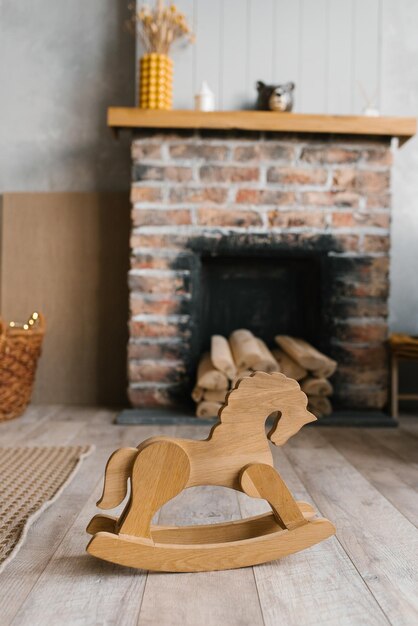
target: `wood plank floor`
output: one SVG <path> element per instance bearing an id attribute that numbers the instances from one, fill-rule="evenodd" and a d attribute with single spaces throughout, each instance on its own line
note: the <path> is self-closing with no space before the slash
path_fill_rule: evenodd
<path id="1" fill-rule="evenodd" d="M 0 446 L 23 445 L 95 444 L 96 449 L 82 464 L 79 472 L 57 501 L 38 518 L 31 528 L 21 550 L 0 576 L 0 624 L 35 626 L 76 624 L 80 626 L 102 624 L 169 626 L 322 625 L 418 625 L 418 497 L 418 418 L 406 416 L 397 430 L 324 428 L 305 428 L 283 448 L 273 450 L 276 466 L 297 498 L 312 502 L 321 514 L 334 521 L 338 535 L 304 552 L 265 565 L 233 571 L 190 574 L 158 574 L 121 568 L 91 558 L 84 551 L 88 539 L 84 527 L 96 511 L 95 504 L 100 492 L 105 461 L 112 450 L 123 445 L 133 446 L 153 434 L 193 438 L 205 438 L 209 428 L 201 426 L 149 427 L 112 425 L 114 415 L 111 411 L 68 407 L 32 407 L 22 418 L 0 426 Z M 189 489 L 164 507 L 158 516 L 161 523 L 191 524 L 212 523 L 241 518 L 268 510 L 264 503 L 226 489 L 205 487 Z"/>

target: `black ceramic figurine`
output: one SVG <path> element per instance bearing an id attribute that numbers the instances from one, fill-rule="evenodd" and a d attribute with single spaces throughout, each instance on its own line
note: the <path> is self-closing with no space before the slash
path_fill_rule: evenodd
<path id="1" fill-rule="evenodd" d="M 281 112 L 288 112 L 292 110 L 294 101 L 293 98 L 293 92 L 295 85 L 292 81 L 281 85 L 268 85 L 261 81 L 257 81 L 256 86 L 258 92 L 257 105 L 256 104 L 258 110 L 269 110 Z"/>

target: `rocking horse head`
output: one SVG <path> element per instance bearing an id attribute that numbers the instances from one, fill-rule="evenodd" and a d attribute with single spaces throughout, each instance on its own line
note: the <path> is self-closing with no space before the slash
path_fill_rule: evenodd
<path id="1" fill-rule="evenodd" d="M 304 425 L 317 419 L 314 415 L 307 410 L 307 397 L 300 387 L 296 380 L 290 379 L 283 374 L 275 372 L 271 374 L 259 371 L 248 377 L 241 379 L 227 397 L 226 402 L 220 413 L 221 424 L 238 423 L 245 425 L 245 421 L 253 423 L 257 419 L 264 425 L 266 418 L 275 413 L 278 414 L 271 429 L 266 436 L 277 446 L 283 445 L 288 439 L 299 431 Z"/>

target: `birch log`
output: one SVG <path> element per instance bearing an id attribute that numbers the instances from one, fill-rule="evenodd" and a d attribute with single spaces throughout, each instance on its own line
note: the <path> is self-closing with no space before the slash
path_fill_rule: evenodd
<path id="1" fill-rule="evenodd" d="M 245 329 L 240 329 L 233 332 L 229 337 L 231 349 L 236 366 L 238 370 L 248 369 L 251 368 L 262 359 L 262 355 L 256 339 L 250 331 Z"/>
<path id="2" fill-rule="evenodd" d="M 276 360 L 271 352 L 263 340 L 256 338 L 257 343 L 261 353 L 261 360 L 253 366 L 253 370 L 263 371 L 269 373 L 276 372 L 280 369 L 278 364 Z"/>
<path id="3" fill-rule="evenodd" d="M 203 390 L 203 400 L 211 402 L 219 402 L 223 404 L 225 402 L 225 398 L 228 391 L 226 390 Z"/>
<path id="4" fill-rule="evenodd" d="M 234 388 L 238 382 L 240 380 L 245 377 L 251 376 L 253 374 L 253 370 L 246 369 L 246 370 L 239 370 L 236 376 L 232 382 L 232 388 Z"/>
<path id="5" fill-rule="evenodd" d="M 312 371 L 313 375 L 319 378 L 327 378 L 331 377 L 334 373 L 338 365 L 336 361 L 326 356 L 327 362 L 317 369 Z"/>
<path id="6" fill-rule="evenodd" d="M 211 338 L 211 360 L 216 369 L 220 370 L 222 372 L 231 380 L 236 376 L 237 370 L 228 341 L 226 338 L 220 335 L 213 335 Z"/>
<path id="7" fill-rule="evenodd" d="M 330 396 L 333 392 L 333 388 L 330 382 L 324 378 L 308 377 L 302 381 L 300 385 L 302 390 L 309 396 Z"/>
<path id="8" fill-rule="evenodd" d="M 337 363 L 319 351 L 311 345 L 302 339 L 283 335 L 279 335 L 275 337 L 276 343 L 293 359 L 300 365 L 306 369 L 312 372 L 316 377 L 327 378 L 333 374 L 337 366 Z"/>
<path id="9" fill-rule="evenodd" d="M 280 371 L 288 377 L 294 379 L 298 381 L 306 377 L 308 373 L 308 371 L 300 365 L 282 350 L 280 348 L 276 348 L 271 352 L 278 362 L 280 369 Z"/>
<path id="10" fill-rule="evenodd" d="M 217 417 L 219 410 L 222 406 L 222 402 L 210 402 L 204 400 L 198 404 L 196 408 L 196 416 L 199 418 L 208 418 Z"/>
<path id="11" fill-rule="evenodd" d="M 197 375 L 197 385 L 202 388 L 207 389 L 228 389 L 228 380 L 225 374 L 215 368 L 211 360 L 209 353 L 205 353 L 202 357 L 199 364 Z"/>
<path id="12" fill-rule="evenodd" d="M 309 396 L 308 399 L 308 410 L 312 412 L 316 417 L 320 417 L 330 415 L 332 412 L 332 406 L 328 398 L 324 396 Z"/>
<path id="13" fill-rule="evenodd" d="M 191 396 L 194 401 L 194 402 L 198 403 L 199 402 L 203 399 L 204 393 L 204 389 L 200 387 L 197 385 L 196 384 L 192 391 Z"/>

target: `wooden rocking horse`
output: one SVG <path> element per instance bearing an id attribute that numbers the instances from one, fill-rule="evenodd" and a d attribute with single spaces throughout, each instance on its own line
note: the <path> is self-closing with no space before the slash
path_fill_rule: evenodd
<path id="1" fill-rule="evenodd" d="M 186 572 L 228 569 L 254 565 L 277 559 L 314 545 L 335 533 L 335 527 L 326 519 L 313 519 L 315 511 L 309 504 L 295 501 L 284 482 L 274 467 L 268 439 L 276 445 L 282 445 L 304 425 L 317 419 L 307 409 L 307 399 L 296 381 L 278 373 L 257 372 L 250 377 L 241 379 L 227 397 L 219 415 L 219 421 L 212 429 L 208 438 L 202 441 L 153 436 L 135 448 L 122 448 L 112 454 L 106 466 L 103 495 L 97 504 L 101 509 L 112 509 L 126 498 L 130 478 L 130 498 L 119 519 L 104 515 L 94 515 L 86 530 L 93 535 L 86 552 L 96 557 L 125 566 L 159 571 Z M 186 488 L 199 485 L 214 485 L 228 487 L 268 501 L 273 512 L 247 519 L 212 525 L 180 527 L 152 526 L 151 520 L 159 508 Z M 276 412 L 274 425 L 266 437 L 265 423 L 268 416 Z"/>

